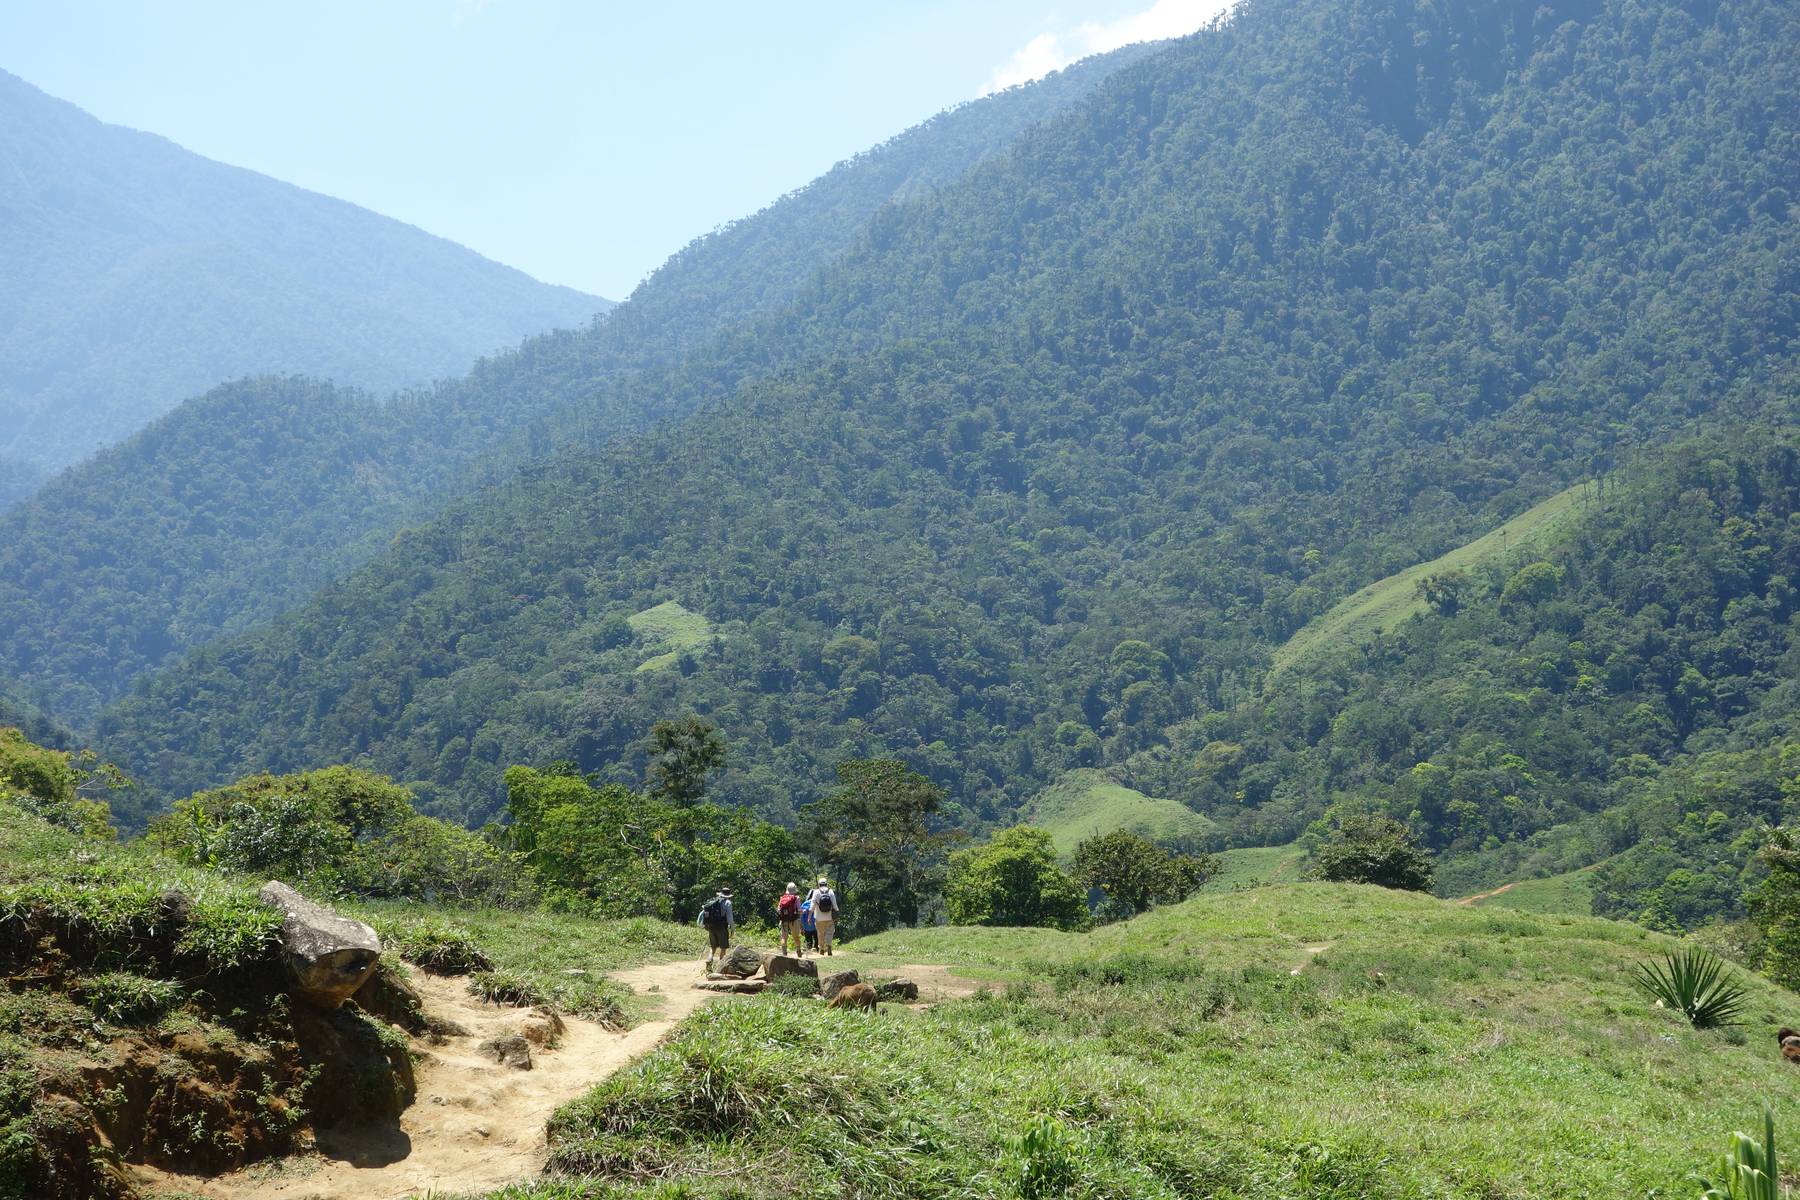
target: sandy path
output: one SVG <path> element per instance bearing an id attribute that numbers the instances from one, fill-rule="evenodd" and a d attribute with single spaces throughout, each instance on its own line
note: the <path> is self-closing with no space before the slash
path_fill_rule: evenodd
<path id="1" fill-rule="evenodd" d="M 1519 881 L 1513 881 L 1497 888 L 1458 899 L 1456 903 L 1460 905 L 1473 905 L 1480 901 L 1500 895 L 1514 888 Z"/>
<path id="2" fill-rule="evenodd" d="M 539 1175 L 545 1162 L 545 1125 L 553 1111 L 656 1045 L 683 1018 L 719 994 L 693 990 L 699 963 L 691 959 L 612 973 L 639 993 L 661 994 L 663 1003 L 658 1017 L 620 1035 L 584 1019 L 565 1018 L 567 1029 L 555 1050 L 535 1050 L 533 1070 L 505 1067 L 474 1053 L 481 1040 L 516 1030 L 527 1010 L 484 1003 L 468 992 L 466 981 L 414 973 L 429 1014 L 456 1022 L 471 1032 L 437 1047 L 418 1041 L 418 1099 L 403 1115 L 399 1128 L 319 1136 L 319 1156 L 282 1160 L 211 1179 L 138 1171 L 142 1190 L 219 1200 L 398 1200 L 428 1193 L 478 1193 Z"/>

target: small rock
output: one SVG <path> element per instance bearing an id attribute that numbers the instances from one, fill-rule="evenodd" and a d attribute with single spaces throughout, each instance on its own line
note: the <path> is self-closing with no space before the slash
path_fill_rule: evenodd
<path id="1" fill-rule="evenodd" d="M 562 973 L 567 976 L 584 976 L 588 974 L 588 970 L 577 968 L 565 969 Z"/>
<path id="2" fill-rule="evenodd" d="M 723 979 L 696 982 L 693 986 L 697 989 L 715 992 L 745 994 L 755 994 L 761 992 L 767 985 L 765 980 L 757 979 Z"/>
<path id="3" fill-rule="evenodd" d="M 832 1000 L 842 988 L 860 982 L 860 977 L 857 971 L 852 969 L 825 976 L 820 982 L 820 994 L 825 1000 Z"/>
<path id="4" fill-rule="evenodd" d="M 476 1052 L 503 1065 L 522 1070 L 530 1070 L 533 1066 L 530 1044 L 521 1034 L 509 1034 L 489 1039 L 476 1046 Z"/>
<path id="5" fill-rule="evenodd" d="M 875 983 L 875 988 L 878 998 L 885 1001 L 916 1002 L 919 996 L 919 987 L 914 981 L 904 978 L 896 978 Z"/>
<path id="6" fill-rule="evenodd" d="M 799 975 L 817 979 L 819 974 L 817 962 L 799 957 L 783 955 L 772 955 L 764 965 L 764 972 L 767 979 L 771 981 L 789 975 Z"/>
<path id="7" fill-rule="evenodd" d="M 659 984 L 653 984 L 644 989 L 650 993 L 660 993 L 662 990 Z"/>
<path id="8" fill-rule="evenodd" d="M 715 967 L 718 974 L 734 978 L 748 978 L 762 970 L 763 962 L 761 954 L 751 947 L 741 944 L 731 948 Z"/>
<path id="9" fill-rule="evenodd" d="M 540 1007 L 533 1010 L 522 1023 L 519 1032 L 532 1045 L 542 1048 L 562 1036 L 565 1031 L 565 1025 L 559 1014 L 555 1010 L 545 1007 Z"/>

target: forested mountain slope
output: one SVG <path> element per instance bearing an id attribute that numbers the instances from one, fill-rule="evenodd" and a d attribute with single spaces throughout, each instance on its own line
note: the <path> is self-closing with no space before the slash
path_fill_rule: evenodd
<path id="1" fill-rule="evenodd" d="M 792 298 L 808 277 L 849 245 L 869 216 L 890 201 L 952 180 L 1038 120 L 1072 102 L 1144 48 L 1136 46 L 947 112 L 845 164 L 755 216 L 699 240 L 671 260 L 604 321 L 591 328 L 547 334 L 479 365 L 466 377 L 386 402 L 312 380 L 290 377 L 231 382 L 179 408 L 137 438 L 73 470 L 0 519 L 0 668 L 59 718 L 83 725 L 138 674 L 175 654 L 293 607 L 386 544 L 396 528 L 429 512 L 442 496 L 467 489 L 573 437 L 589 443 L 710 396 L 731 381 L 767 367 L 765 355 L 714 351 L 686 390 L 667 387 L 663 375 L 682 354 L 715 341 L 734 320 Z"/>
<path id="2" fill-rule="evenodd" d="M 1377 1 L 1267 0 L 1242 7 L 1231 23 L 1131 65 L 954 186 L 879 213 L 855 248 L 785 308 L 723 343 L 773 362 L 836 354 L 747 383 L 703 418 L 546 463 L 451 509 L 297 614 L 152 678 L 102 723 L 108 745 L 162 787 L 195 787 L 256 766 L 282 769 L 350 756 L 424 785 L 441 809 L 479 820 L 494 811 L 499 763 L 563 758 L 629 776 L 648 722 L 684 707 L 708 713 L 734 741 L 726 795 L 778 814 L 815 794 L 840 756 L 892 750 L 949 788 L 969 823 L 1000 819 L 1065 766 L 1108 766 L 1151 796 L 1190 797 L 1148 781 L 1207 714 L 1248 700 L 1273 646 L 1355 587 L 1450 549 L 1628 452 L 1692 424 L 1793 415 L 1796 231 L 1784 188 L 1796 171 L 1800 13 L 1768 0 L 1721 4 L 1498 3 L 1440 12 Z M 719 636 L 666 671 L 639 672 L 619 621 L 670 598 L 710 619 Z M 673 396 L 716 393 L 716 359 L 666 374 Z"/>
<path id="3" fill-rule="evenodd" d="M 304 372 L 384 392 L 467 371 L 474 359 L 553 327 L 585 325 L 609 302 L 566 288 L 550 286 L 437 237 L 347 203 L 200 157 L 153 135 L 106 124 L 4 72 L 0 74 L 0 261 L 0 458 L 45 469 L 61 468 L 134 432 L 179 402 L 225 379 L 266 372 Z"/>

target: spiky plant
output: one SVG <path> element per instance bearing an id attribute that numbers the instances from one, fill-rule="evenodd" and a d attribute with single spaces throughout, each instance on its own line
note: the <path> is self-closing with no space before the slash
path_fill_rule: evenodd
<path id="1" fill-rule="evenodd" d="M 1684 1014 L 1694 1028 L 1700 1029 L 1737 1024 L 1746 1002 L 1746 988 L 1727 975 L 1723 962 L 1711 952 L 1694 947 L 1665 956 L 1661 963 L 1640 964 L 1635 977 L 1637 984 L 1654 998 Z"/>
<path id="2" fill-rule="evenodd" d="M 1781 1200 L 1788 1194 L 1779 1184 L 1772 1111 L 1765 1106 L 1762 1144 L 1743 1132 L 1733 1132 L 1728 1152 L 1719 1162 L 1719 1178 L 1701 1193 L 1700 1200 Z"/>

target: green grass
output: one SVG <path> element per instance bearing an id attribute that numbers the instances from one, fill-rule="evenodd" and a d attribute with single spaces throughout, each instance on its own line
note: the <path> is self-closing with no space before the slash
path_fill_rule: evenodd
<path id="1" fill-rule="evenodd" d="M 1478 538 L 1431 561 L 1417 564 L 1362 588 L 1298 630 L 1274 654 L 1268 681 L 1318 650 L 1360 642 L 1379 632 L 1390 632 L 1426 607 L 1415 591 L 1420 579 L 1449 569 L 1470 570 L 1533 545 L 1544 545 L 1576 516 L 1585 485 L 1576 485 L 1543 501 Z"/>
<path id="2" fill-rule="evenodd" d="M 705 616 L 688 610 L 676 601 L 670 600 L 626 618 L 634 631 L 643 642 L 647 656 L 635 669 L 640 672 L 664 669 L 675 665 L 684 651 L 696 651 L 708 644 L 713 636 L 713 627 Z"/>
<path id="3" fill-rule="evenodd" d="M 1201 839 L 1212 830 L 1214 822 L 1175 801 L 1150 797 L 1111 780 L 1103 771 L 1078 768 L 1065 773 L 1026 808 L 1021 822 L 1047 831 L 1061 856 L 1068 857 L 1081 840 L 1123 828 L 1154 840 Z"/>
<path id="4" fill-rule="evenodd" d="M 1083 1197 L 1503 1198 L 1693 1194 L 1688 1180 L 1713 1159 L 1725 1131 L 1751 1126 L 1766 1100 L 1778 1115 L 1800 1103 L 1800 1074 L 1778 1056 L 1771 1033 L 1800 1006 L 1800 997 L 1745 974 L 1751 1004 L 1745 1029 L 1696 1031 L 1634 987 L 1632 971 L 1678 943 L 1636 925 L 1480 908 L 1366 887 L 1301 883 L 1212 895 L 1085 934 L 979 928 L 900 930 L 855 942 L 855 962 L 941 962 L 1001 980 L 986 993 L 917 1013 L 891 1006 L 874 1018 L 774 996 L 706 1008 L 660 1049 L 560 1112 L 551 1125 L 552 1163 L 568 1175 L 496 1194 L 517 1200 L 607 1196 L 775 1198 L 1020 1196 L 1053 1184 L 1050 1194 Z"/>
<path id="5" fill-rule="evenodd" d="M 1306 858 L 1305 850 L 1291 844 L 1280 846 L 1238 848 L 1220 852 L 1221 869 L 1205 883 L 1203 891 L 1226 891 L 1280 882 L 1297 882 L 1303 871 Z"/>
<path id="6" fill-rule="evenodd" d="M 540 999 L 570 1013 L 626 1027 L 645 1016 L 642 1000 L 603 976 L 607 971 L 690 954 L 698 962 L 704 955 L 703 935 L 695 929 L 649 918 L 599 919 L 537 911 L 482 908 L 447 910 L 407 901 L 344 903 L 342 909 L 367 921 L 404 954 L 412 947 L 435 948 L 464 943 L 480 951 L 491 964 L 492 974 L 481 978 L 486 988 Z"/>
<path id="7" fill-rule="evenodd" d="M 1592 911 L 1592 868 L 1584 868 L 1577 871 L 1514 883 L 1505 891 L 1483 897 L 1472 902 L 1473 907 L 1508 908 L 1531 913 L 1548 914 L 1590 915 Z"/>

